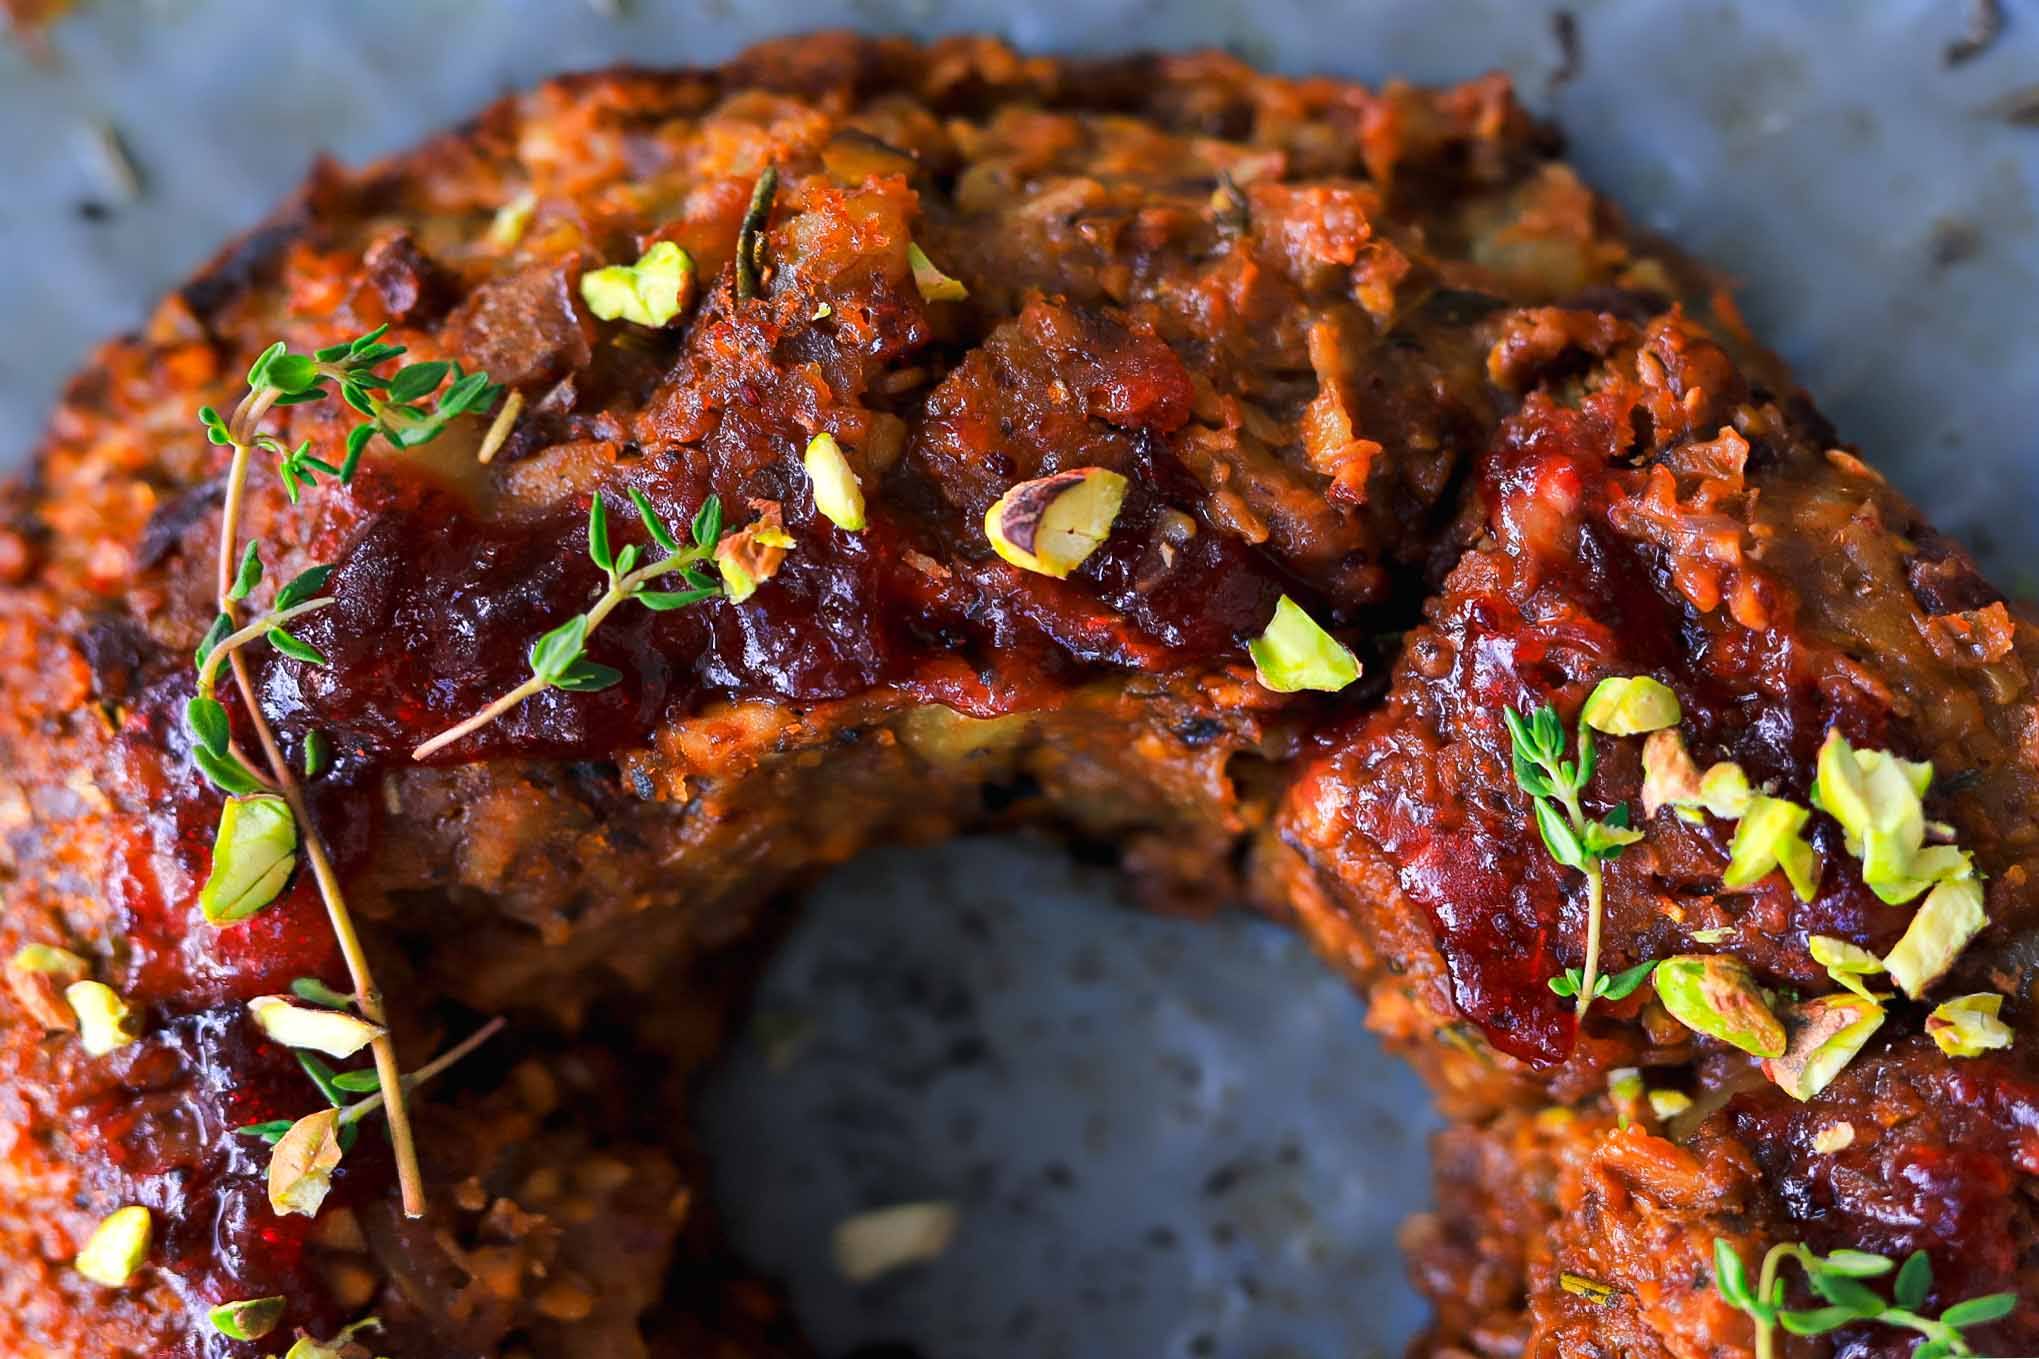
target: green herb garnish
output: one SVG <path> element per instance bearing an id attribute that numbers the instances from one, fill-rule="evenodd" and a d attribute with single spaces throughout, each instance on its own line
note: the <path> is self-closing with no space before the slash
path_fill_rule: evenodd
<path id="1" fill-rule="evenodd" d="M 1936 1320 L 1918 1313 L 1931 1289 L 1931 1261 L 1924 1251 L 1914 1251 L 1897 1270 L 1890 1302 L 1861 1281 L 1891 1273 L 1895 1262 L 1884 1256 L 1856 1250 L 1837 1250 L 1822 1258 L 1801 1243 L 1778 1243 L 1765 1254 L 1757 1282 L 1752 1286 L 1740 1255 L 1726 1239 L 1714 1239 L 1716 1285 L 1723 1299 L 1756 1321 L 1756 1359 L 1774 1359 L 1776 1327 L 1801 1336 L 1823 1335 L 1853 1322 L 1875 1322 L 1914 1330 L 1926 1338 L 1912 1352 L 1912 1359 L 1943 1359 L 1974 1354 L 1963 1329 L 2004 1318 L 2016 1308 L 2016 1296 L 2008 1292 L 1985 1295 L 1951 1305 Z M 1785 1285 L 1778 1273 L 1786 1260 L 1797 1260 L 1824 1306 L 1801 1310 L 1784 1308 Z"/>
<path id="2" fill-rule="evenodd" d="M 1633 993 L 1655 970 L 1657 960 L 1651 959 L 1614 974 L 1601 974 L 1595 981 L 1593 998 L 1618 1001 Z M 1578 995 L 1583 982 L 1582 969 L 1568 967 L 1562 976 L 1551 978 L 1547 984 L 1552 992 L 1562 997 L 1572 997 Z"/>
<path id="3" fill-rule="evenodd" d="M 1577 996 L 1576 1016 L 1582 1021 L 1593 1000 L 1604 994 L 1598 969 L 1604 893 L 1601 863 L 1618 857 L 1626 845 L 1641 839 L 1641 832 L 1629 827 L 1626 803 L 1602 820 L 1586 818 L 1579 798 L 1596 767 L 1592 727 L 1581 724 L 1577 737 L 1577 759 L 1565 759 L 1565 733 L 1555 707 L 1545 705 L 1526 718 L 1511 706 L 1503 714 L 1512 742 L 1512 766 L 1517 785 L 1532 798 L 1538 829 L 1554 861 L 1583 873 L 1588 885 L 1588 929 L 1584 965 L 1568 992 Z"/>
<path id="4" fill-rule="evenodd" d="M 455 363 L 434 361 L 378 372 L 406 351 L 385 341 L 387 326 L 309 354 L 295 354 L 281 341 L 263 351 L 246 374 L 247 390 L 228 416 L 208 405 L 198 413 L 210 444 L 232 450 L 224 490 L 217 572 L 218 614 L 194 656 L 200 680 L 185 717 L 194 738 L 193 763 L 233 799 L 224 811 L 204 900 L 209 918 L 225 921 L 262 909 L 289 878 L 300 850 L 305 853 L 367 1021 L 383 1025 L 382 1005 L 338 879 L 310 817 L 298 780 L 262 710 L 242 648 L 259 639 L 299 662 L 323 665 L 326 658 L 286 624 L 332 602 L 316 598 L 332 568 L 316 565 L 282 587 L 268 609 L 243 626 L 240 608 L 264 576 L 259 545 L 238 543 L 250 469 L 257 454 L 272 457 L 285 492 L 294 503 L 324 477 L 348 484 L 356 474 L 368 445 L 378 434 L 399 450 L 417 447 L 438 437 L 462 414 L 486 412 L 500 391 L 483 373 L 465 373 Z M 308 440 L 292 448 L 262 424 L 278 408 L 321 401 L 335 394 L 366 419 L 348 433 L 340 462 L 315 455 Z M 395 1051 L 386 1033 L 374 1042 L 404 1210 L 414 1218 L 425 1211 L 423 1182 L 405 1108 Z M 227 710 L 213 692 L 223 666 L 230 669 L 262 757 L 261 772 L 236 744 Z M 307 777 L 321 765 L 317 743 L 307 739 Z"/>
<path id="5" fill-rule="evenodd" d="M 681 547 L 678 536 L 639 490 L 628 491 L 650 540 L 662 553 L 648 565 L 637 565 L 644 551 L 637 543 L 613 549 L 605 503 L 598 492 L 591 502 L 588 529 L 588 553 L 607 578 L 609 587 L 589 610 L 537 638 L 529 652 L 532 676 L 471 717 L 417 747 L 413 758 L 421 761 L 489 723 L 536 694 L 553 688 L 574 692 L 595 692 L 614 686 L 622 677 L 619 671 L 586 658 L 587 638 L 616 607 L 632 600 L 657 613 L 680 609 L 724 594 L 727 586 L 705 569 L 725 531 L 720 499 L 710 494 L 688 528 L 692 546 Z M 673 576 L 680 589 L 653 589 L 652 583 Z"/>

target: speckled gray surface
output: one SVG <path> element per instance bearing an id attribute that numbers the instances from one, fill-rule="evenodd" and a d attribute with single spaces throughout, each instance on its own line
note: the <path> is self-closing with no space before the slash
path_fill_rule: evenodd
<path id="1" fill-rule="evenodd" d="M 62 375 L 287 191 L 319 148 L 356 160 L 395 149 L 505 90 L 553 71 L 612 62 L 710 62 L 761 36 L 836 23 L 923 34 L 988 29 L 1044 51 L 1220 44 L 1277 69 L 1447 81 L 1501 66 L 1568 132 L 1573 159 L 1638 218 L 1735 273 L 1753 326 L 1789 358 L 1839 426 L 2013 585 L 2033 580 L 2027 544 L 2039 485 L 2039 129 L 2004 117 L 2004 100 L 2039 83 L 2039 3 L 2006 0 L 2007 31 L 1983 57 L 1949 68 L 1942 53 L 1965 26 L 1968 0 L 1336 0 L 1092 0 L 1082 5 L 1011 0 L 630 0 L 616 19 L 579 0 L 300 0 L 285 10 L 249 0 L 95 0 L 53 34 L 54 65 L 0 53 L 0 467 L 20 465 Z M 813 1025 L 816 1035 L 775 1071 L 751 1034 L 708 1103 L 724 1198 L 738 1235 L 761 1263 L 784 1273 L 829 1356 L 883 1340 L 910 1341 L 932 1359 L 1393 1354 L 1421 1317 L 1394 1263 L 1391 1223 L 1424 1201 L 1421 1095 L 1361 1032 L 1357 1003 L 1284 934 L 1245 919 L 1200 926 L 1112 911 L 1113 881 L 1037 845 L 975 841 L 937 851 L 868 857 L 827 884 L 763 984 L 762 1028 Z M 829 1267 L 827 1228 L 847 1211 L 923 1197 L 956 1197 L 965 1209 L 958 1245 L 937 1264 L 858 1290 Z M 114 203 L 84 133 L 101 118 L 120 128 L 146 179 L 140 201 Z M 1579 60 L 1567 80 L 1552 17 L 1575 15 Z"/>
<path id="2" fill-rule="evenodd" d="M 1291 932 L 1239 915 L 1200 925 L 1114 909 L 1115 879 L 1036 842 L 986 839 L 868 855 L 824 884 L 763 983 L 751 1029 L 711 1092 L 704 1121 L 739 1243 L 755 1261 L 792 1279 L 795 1306 L 834 1351 L 910 1339 L 931 1359 L 1322 1355 L 1353 1359 L 1393 1353 L 1422 1319 L 1393 1245 L 1396 1224 L 1427 1199 L 1423 1087 L 1363 1032 L 1363 1008 Z M 939 1262 L 859 1290 L 838 1277 L 826 1262 L 826 1225 L 863 1209 L 934 1198 L 962 1208 L 957 1241 Z"/>

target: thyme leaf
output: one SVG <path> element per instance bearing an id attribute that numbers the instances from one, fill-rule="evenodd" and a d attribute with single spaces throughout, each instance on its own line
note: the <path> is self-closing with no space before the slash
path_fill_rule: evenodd
<path id="1" fill-rule="evenodd" d="M 1855 1322 L 1873 1322 L 1917 1331 L 1924 1339 L 1913 1352 L 1914 1359 L 1945 1359 L 1976 1354 L 1963 1330 L 2003 1318 L 2016 1308 L 2016 1296 L 2007 1292 L 1983 1295 L 1951 1305 L 1936 1319 L 1919 1312 L 1931 1290 L 1932 1263 L 1924 1250 L 1915 1251 L 1899 1266 L 1886 1256 L 1844 1248 L 1822 1257 L 1801 1243 L 1776 1243 L 1765 1254 L 1757 1281 L 1752 1285 L 1739 1252 L 1725 1238 L 1714 1239 L 1715 1283 L 1722 1298 L 1756 1322 L 1756 1359 L 1775 1359 L 1775 1332 L 1779 1327 L 1796 1336 L 1819 1336 Z M 1785 1284 L 1779 1272 L 1786 1261 L 1796 1261 L 1824 1307 L 1794 1310 L 1784 1306 Z M 1861 1280 L 1890 1275 L 1896 1269 L 1890 1301 Z"/>
<path id="2" fill-rule="evenodd" d="M 1582 1022 L 1593 1000 L 1609 995 L 1597 967 L 1604 899 L 1603 862 L 1617 858 L 1627 845 L 1641 839 L 1641 832 L 1630 827 L 1625 803 L 1603 820 L 1586 817 L 1579 798 L 1597 767 L 1593 727 L 1581 722 L 1576 737 L 1576 758 L 1568 758 L 1565 729 L 1554 706 L 1546 705 L 1525 716 L 1510 705 L 1502 714 L 1511 741 L 1511 767 L 1518 786 L 1530 796 L 1540 837 L 1554 861 L 1583 874 L 1588 884 L 1588 929 L 1585 964 L 1576 978 L 1552 979 L 1551 990 L 1562 996 L 1577 996 L 1576 1015 Z M 1638 976 L 1621 995 L 1627 995 L 1642 980 Z"/>

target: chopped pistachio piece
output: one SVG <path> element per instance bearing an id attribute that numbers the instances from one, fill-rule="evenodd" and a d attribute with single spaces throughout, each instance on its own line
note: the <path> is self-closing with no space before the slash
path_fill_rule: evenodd
<path id="1" fill-rule="evenodd" d="M 1931 783 L 1932 769 L 1928 763 L 1903 760 L 1883 750 L 1854 750 L 1837 729 L 1829 729 L 1819 755 L 1816 786 L 1816 803 L 1842 825 L 1848 850 L 1862 861 L 1863 880 L 1883 900 L 1895 905 L 1911 900 L 1936 882 L 1971 876 L 1970 856 L 1948 844 L 1925 848 L 1927 828 L 1921 799 Z"/>
<path id="2" fill-rule="evenodd" d="M 1724 819 L 1738 819 L 1746 813 L 1752 800 L 1752 789 L 1745 773 L 1737 763 L 1723 761 L 1710 766 L 1701 779 L 1698 805 L 1715 816 Z"/>
<path id="3" fill-rule="evenodd" d="M 1687 751 L 1681 733 L 1673 727 L 1650 732 L 1643 749 L 1644 780 L 1641 795 L 1645 816 L 1653 816 L 1661 807 L 1672 807 L 1684 821 L 1702 823 L 1702 812 L 1727 820 L 1742 817 L 1751 799 L 1751 789 L 1744 771 L 1734 762 L 1720 761 L 1701 773 Z"/>
<path id="4" fill-rule="evenodd" d="M 1825 1088 L 1849 1063 L 1884 1021 L 1884 1009 L 1875 1000 L 1855 995 L 1833 994 L 1806 1001 L 1785 1010 L 1784 1019 L 1788 1034 L 1786 1052 L 1763 1063 L 1764 1074 L 1795 1100 L 1808 1101 Z"/>
<path id="5" fill-rule="evenodd" d="M 1108 539 L 1129 486 L 1124 476 L 1108 469 L 1087 466 L 1024 482 L 1009 489 L 986 513 L 983 529 L 999 557 L 1025 570 L 1064 579 Z"/>
<path id="6" fill-rule="evenodd" d="M 93 1282 L 109 1288 L 125 1287 L 143 1264 L 153 1240 L 153 1220 L 149 1208 L 131 1204 L 117 1210 L 101 1221 L 75 1259 L 74 1266 L 77 1272 Z"/>
<path id="7" fill-rule="evenodd" d="M 716 546 L 714 556 L 728 599 L 741 604 L 754 595 L 761 584 L 776 575 L 789 549 L 795 546 L 795 540 L 784 531 L 779 504 L 773 502 L 752 502 L 760 508 L 760 517 L 741 530 L 724 536 Z"/>
<path id="8" fill-rule="evenodd" d="M 1642 1099 L 1645 1092 L 1644 1080 L 1639 1068 L 1631 1067 L 1612 1068 L 1608 1072 L 1608 1086 L 1610 1098 L 1618 1104 L 1632 1104 Z"/>
<path id="9" fill-rule="evenodd" d="M 947 275 L 937 268 L 917 243 L 910 243 L 908 247 L 908 261 L 916 287 L 925 301 L 963 301 L 969 296 L 968 290 L 962 282 Z"/>
<path id="10" fill-rule="evenodd" d="M 1351 651 L 1329 634 L 1287 595 L 1280 596 L 1272 619 L 1261 635 L 1247 644 L 1260 684 L 1271 691 L 1284 693 L 1308 690 L 1336 692 L 1357 681 L 1363 667 Z"/>
<path id="11" fill-rule="evenodd" d="M 1607 1285 L 1577 1274 L 1561 1272 L 1559 1279 L 1561 1288 L 1567 1292 L 1583 1298 L 1597 1305 L 1605 1306 L 1612 1303 L 1615 1290 Z"/>
<path id="12" fill-rule="evenodd" d="M 209 1310 L 208 1319 L 216 1331 L 230 1339 L 246 1341 L 260 1339 L 272 1331 L 281 1319 L 288 1301 L 281 1295 L 225 1303 Z"/>
<path id="13" fill-rule="evenodd" d="M 1885 968 L 1907 996 L 1916 999 L 1948 970 L 1967 944 L 1987 924 L 1981 885 L 1971 878 L 1944 881 L 1935 886 L 1914 915 L 1904 935 L 1884 960 Z"/>
<path id="14" fill-rule="evenodd" d="M 1844 940 L 1824 935 L 1813 935 L 1808 939 L 1809 949 L 1815 961 L 1821 964 L 1836 983 L 1866 999 L 1876 1000 L 1861 978 L 1883 973 L 1885 968 L 1882 960 L 1869 950 Z"/>
<path id="15" fill-rule="evenodd" d="M 1692 942 L 1710 946 L 1724 942 L 1734 934 L 1734 928 L 1730 926 L 1717 926 L 1692 931 L 1689 936 Z"/>
<path id="16" fill-rule="evenodd" d="M 1675 808 L 1694 806 L 1700 798 L 1700 772 L 1687 751 L 1680 733 L 1673 728 L 1649 733 L 1642 751 L 1644 778 L 1641 791 L 1641 800 L 1645 817 L 1654 816 L 1659 809 L 1667 806 Z"/>
<path id="17" fill-rule="evenodd" d="M 65 989 L 65 997 L 76 1017 L 81 1045 L 90 1056 L 103 1056 L 133 1041 L 140 1035 L 137 1018 L 122 997 L 110 987 L 100 982 L 87 980 L 73 983 Z"/>
<path id="18" fill-rule="evenodd" d="M 248 1002 L 248 1009 L 265 1034 L 274 1041 L 292 1048 L 309 1049 L 340 1058 L 350 1057 L 385 1034 L 385 1029 L 344 1011 L 295 1005 L 287 996 L 269 995 L 254 998 Z"/>
<path id="19" fill-rule="evenodd" d="M 849 532 L 862 531 L 866 525 L 866 508 L 860 480 L 832 435 L 824 431 L 811 438 L 803 457 L 803 466 L 810 480 L 816 508 L 839 528 Z"/>
<path id="20" fill-rule="evenodd" d="M 1782 869 L 1799 899 L 1811 901 L 1816 893 L 1819 866 L 1811 846 L 1801 833 L 1810 815 L 1809 809 L 1783 799 L 1756 794 L 1739 820 L 1730 847 L 1730 863 L 1723 877 L 1723 885 L 1731 890 L 1751 886 L 1777 867 Z"/>
<path id="21" fill-rule="evenodd" d="M 1695 1032 L 1711 1036 L 1759 1057 L 1774 1058 L 1786 1053 L 1786 1030 L 1771 1011 L 1747 966 L 1736 959 L 1721 955 L 1681 955 L 1661 961 L 1653 977 L 1659 1000 L 1674 1017 Z"/>
<path id="22" fill-rule="evenodd" d="M 30 944 L 19 949 L 10 961 L 9 967 L 25 972 L 46 975 L 68 982 L 83 979 L 89 972 L 88 964 L 81 956 L 67 949 L 43 944 Z"/>
<path id="23" fill-rule="evenodd" d="M 537 203 L 536 195 L 527 189 L 500 207 L 493 218 L 488 233 L 490 243 L 504 250 L 512 249 L 521 241 L 532 219 Z"/>
<path id="24" fill-rule="evenodd" d="M 68 950 L 43 944 L 32 944 L 20 948 L 9 962 L 6 975 L 9 988 L 34 1020 L 50 1030 L 75 1030 L 78 1021 L 61 992 L 64 987 L 87 976 L 90 969 L 83 958 Z"/>
<path id="25" fill-rule="evenodd" d="M 1838 1121 L 1821 1127 L 1814 1135 L 1811 1142 L 1813 1150 L 1821 1154 L 1834 1154 L 1853 1145 L 1856 1135 L 1852 1123 L 1845 1121 Z"/>
<path id="26" fill-rule="evenodd" d="M 285 800 L 270 793 L 228 798 L 223 807 L 214 843 L 212 867 L 198 900 L 206 921 L 219 926 L 245 920 L 272 902 L 285 886 L 296 866 L 297 827 Z"/>
<path id="27" fill-rule="evenodd" d="M 680 313 L 694 277 L 694 264 L 688 253 L 672 241 L 658 241 L 633 266 L 615 265 L 589 272 L 581 278 L 581 297 L 593 314 L 603 320 L 622 320 L 652 328 L 663 327 Z"/>
<path id="28" fill-rule="evenodd" d="M 1686 1112 L 1693 1106 L 1693 1100 L 1687 1093 L 1673 1089 L 1654 1089 L 1648 1092 L 1648 1101 L 1655 1116 L 1661 1120 L 1668 1120 Z"/>
<path id="29" fill-rule="evenodd" d="M 1943 1053 L 1951 1057 L 1974 1058 L 1989 1050 L 2008 1048 L 2013 1043 L 2014 1031 L 1998 1017 L 2005 997 L 1995 993 L 1978 993 L 1951 999 L 1938 1005 L 1926 1019 L 1925 1029 Z"/>
<path id="30" fill-rule="evenodd" d="M 343 1151 L 338 1140 L 339 1110 L 328 1108 L 295 1121 L 272 1149 L 267 1176 L 267 1192 L 273 1210 L 281 1216 L 294 1213 L 314 1218 L 331 1188 L 331 1175 L 342 1159 Z"/>
<path id="31" fill-rule="evenodd" d="M 905 1266 L 934 1259 L 946 1251 L 956 1231 L 961 1216 L 954 1204 L 945 1201 L 903 1204 L 859 1214 L 840 1222 L 835 1229 L 833 1244 L 836 1267 L 852 1283 L 863 1284 Z"/>
<path id="32" fill-rule="evenodd" d="M 1681 720 L 1682 712 L 1675 692 L 1650 676 L 1622 676 L 1603 679 L 1590 694 L 1581 712 L 1581 721 L 1599 731 L 1616 736 L 1640 735 L 1675 726 Z"/>
<path id="33" fill-rule="evenodd" d="M 356 1334 L 366 1329 L 381 1329 L 382 1324 L 377 1317 L 368 1317 L 347 1326 L 332 1340 L 321 1340 L 300 1332 L 299 1337 L 282 1359 L 348 1359 L 364 1352 L 359 1346 L 350 1343 Z"/>

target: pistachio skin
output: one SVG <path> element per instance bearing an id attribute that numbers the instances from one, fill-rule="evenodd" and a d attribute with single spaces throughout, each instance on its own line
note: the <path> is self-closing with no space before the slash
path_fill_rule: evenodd
<path id="1" fill-rule="evenodd" d="M 1065 578 L 1108 538 L 1129 487 L 1125 477 L 1108 469 L 1091 467 L 1064 471 L 1013 486 L 987 512 L 984 522 L 987 539 L 1001 558 L 1022 569 L 1060 579 Z"/>
<path id="2" fill-rule="evenodd" d="M 1938 1005 L 1925 1020 L 1925 1030 L 1942 1052 L 1952 1058 L 1975 1058 L 1988 1051 L 2011 1047 L 2015 1032 L 1999 1018 L 2004 996 L 1996 993 L 1978 993 L 1951 999 Z"/>
<path id="3" fill-rule="evenodd" d="M 1791 1097 L 1802 1102 L 1812 1098 L 1825 1088 L 1848 1064 L 1884 1022 L 1883 1006 L 1871 999 L 1853 994 L 1832 994 L 1807 1001 L 1786 1010 L 1784 1020 L 1789 1038 L 1784 1055 L 1764 1061 L 1763 1073 Z"/>
<path id="4" fill-rule="evenodd" d="M 1750 970 L 1738 960 L 1724 955 L 1680 955 L 1661 961 L 1653 977 L 1659 999 L 1670 1013 L 1688 1028 L 1763 1058 L 1783 1057 L 1787 1049 L 1787 1029 L 1766 1004 Z"/>

